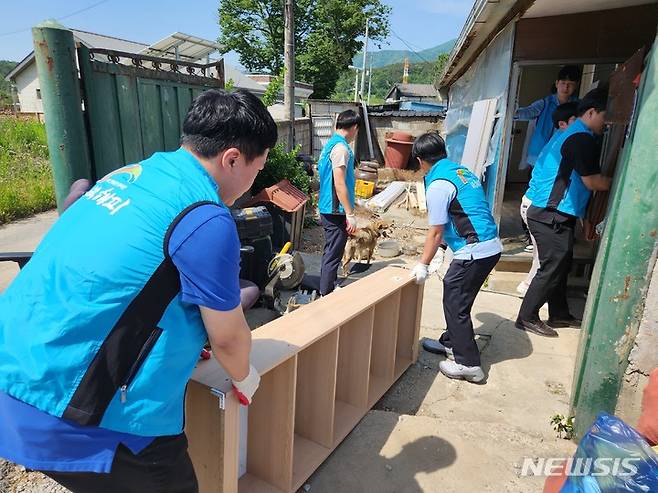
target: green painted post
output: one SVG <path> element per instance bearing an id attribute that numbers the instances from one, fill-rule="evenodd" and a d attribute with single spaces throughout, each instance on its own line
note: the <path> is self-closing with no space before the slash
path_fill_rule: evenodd
<path id="1" fill-rule="evenodd" d="M 608 221 L 597 257 L 586 307 L 572 394 L 571 408 L 575 418 L 576 437 L 580 438 L 587 430 L 599 412 L 614 413 L 622 381 L 641 318 L 650 277 L 656 259 L 658 227 L 658 167 L 656 163 L 658 152 L 658 44 L 654 43 L 642 79 L 635 123 L 624 149 L 620 169 L 608 213 Z"/>
<path id="2" fill-rule="evenodd" d="M 48 145 L 58 207 L 61 213 L 61 205 L 74 181 L 81 178 L 91 179 L 91 165 L 81 103 L 82 101 L 77 71 L 73 33 L 54 21 L 45 21 L 32 29 L 36 63 L 39 79 L 44 111 Z"/>

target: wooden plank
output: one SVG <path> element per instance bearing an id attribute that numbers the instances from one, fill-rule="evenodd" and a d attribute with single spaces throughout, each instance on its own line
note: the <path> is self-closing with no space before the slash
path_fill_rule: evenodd
<path id="1" fill-rule="evenodd" d="M 399 314 L 398 333 L 396 352 L 396 358 L 399 359 L 415 361 L 417 356 L 418 334 L 420 322 L 419 312 L 419 305 L 422 301 L 422 288 L 414 283 L 407 286 L 401 290 L 401 294 Z"/>
<path id="2" fill-rule="evenodd" d="M 372 345 L 372 350 L 370 370 L 371 375 L 383 378 L 389 385 L 393 380 L 397 339 L 397 332 L 399 316 L 400 298 L 400 290 L 375 304 L 375 310 Z"/>
<path id="3" fill-rule="evenodd" d="M 147 80 L 138 79 L 138 92 L 140 108 L 140 117 L 144 154 L 146 158 L 150 157 L 153 153 L 163 151 L 164 149 L 163 127 L 159 86 Z"/>
<path id="4" fill-rule="evenodd" d="M 350 285 L 263 326 L 253 331 L 252 362 L 258 371 L 262 374 L 278 365 L 337 327 L 342 325 L 387 296 L 414 282 L 407 270 L 395 267 L 386 267 Z M 198 363 L 192 379 L 206 385 L 228 391 L 230 387 L 227 375 L 214 359 Z"/>
<path id="5" fill-rule="evenodd" d="M 250 474 L 246 474 L 240 478 L 237 491 L 240 493 L 287 493 L 280 489 L 273 486 L 257 477 Z M 227 490 L 227 492 L 234 491 L 236 490 Z"/>
<path id="6" fill-rule="evenodd" d="M 368 402 L 368 389 L 371 351 L 374 316 L 374 309 L 370 308 L 341 327 L 339 335 L 338 365 L 336 389 L 336 399 L 363 408 L 367 408 Z"/>
<path id="7" fill-rule="evenodd" d="M 294 357 L 262 376 L 260 386 L 249 408 L 249 419 L 247 445 L 247 472 L 283 491 L 290 491 L 292 476 L 295 390 L 297 357 Z"/>
<path id="8" fill-rule="evenodd" d="M 425 186 L 423 181 L 416 181 L 416 187 L 417 197 L 419 209 L 421 211 L 427 211 L 427 207 Z"/>
<path id="9" fill-rule="evenodd" d="M 334 447 L 336 447 L 349 433 L 358 423 L 362 419 L 365 414 L 363 409 L 342 401 L 336 401 L 335 407 L 334 438 Z"/>
<path id="10" fill-rule="evenodd" d="M 462 157 L 461 164 L 469 169 L 481 179 L 483 172 L 483 165 L 486 159 L 492 134 L 497 101 L 495 98 L 476 101 L 473 106 L 469 122 L 468 131 Z"/>
<path id="11" fill-rule="evenodd" d="M 161 100 L 161 106 L 164 140 L 164 150 L 169 151 L 177 149 L 179 145 L 181 132 L 179 124 L 179 118 L 178 99 L 176 93 L 175 87 L 163 84 L 160 86 Z"/>
<path id="12" fill-rule="evenodd" d="M 326 447 L 332 447 L 334 436 L 333 428 L 338 352 L 338 328 L 325 337 L 298 353 L 296 401 L 295 412 L 295 431 L 297 435 L 313 441 Z"/>
<path id="13" fill-rule="evenodd" d="M 209 493 L 235 491 L 237 487 L 238 428 L 239 402 L 230 394 L 225 400 L 225 410 L 220 410 L 218 398 L 211 394 L 209 387 L 193 382 L 189 382 L 186 397 L 186 421 L 185 430 L 189 444 L 188 450 L 194 466 L 198 481 L 200 493 Z"/>
<path id="14" fill-rule="evenodd" d="M 117 75 L 116 79 L 119 115 L 121 126 L 121 135 L 123 143 L 123 160 L 125 164 L 140 162 L 145 156 L 142 141 L 140 123 L 139 103 L 137 91 L 137 82 L 136 78 L 123 75 Z"/>
<path id="15" fill-rule="evenodd" d="M 304 483 L 331 453 L 333 444 L 329 447 L 325 447 L 315 442 L 296 434 L 294 438 L 294 452 L 293 475 L 291 491 L 294 492 L 303 486 Z"/>

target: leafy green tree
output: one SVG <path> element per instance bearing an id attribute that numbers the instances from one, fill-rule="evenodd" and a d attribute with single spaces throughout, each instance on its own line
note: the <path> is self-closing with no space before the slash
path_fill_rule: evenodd
<path id="1" fill-rule="evenodd" d="M 267 87 L 261 100 L 266 107 L 274 105 L 277 101 L 279 97 L 279 94 L 283 86 L 285 73 L 285 69 L 282 69 L 280 73 L 275 77 L 271 79 Z"/>
<path id="2" fill-rule="evenodd" d="M 363 46 L 363 40 L 357 39 L 365 34 L 365 22 L 369 18 L 369 39 L 374 43 L 382 42 L 388 36 L 390 7 L 377 0 L 295 0 L 295 21 L 296 79 L 313 84 L 315 98 L 326 98 L 331 94 L 342 71 L 348 67 L 353 57 Z M 220 0 L 219 13 L 220 36 L 218 40 L 224 47 L 225 52 L 235 50 L 239 55 L 241 64 L 250 71 L 279 74 L 283 66 L 284 30 L 283 0 Z"/>
<path id="3" fill-rule="evenodd" d="M 437 57 L 434 68 L 433 78 L 438 79 L 442 74 L 444 69 L 447 64 L 450 54 L 448 53 L 442 53 Z"/>

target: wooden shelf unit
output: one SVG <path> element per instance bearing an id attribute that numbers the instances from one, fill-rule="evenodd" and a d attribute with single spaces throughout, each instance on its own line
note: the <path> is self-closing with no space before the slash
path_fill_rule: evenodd
<path id="1" fill-rule="evenodd" d="M 417 357 L 422 287 L 415 284 L 406 270 L 388 267 L 252 332 L 252 362 L 261 374 L 261 384 L 248 411 L 247 430 L 240 430 L 240 406 L 230 390 L 230 380 L 214 360 L 199 363 L 188 388 L 186 430 L 189 441 L 189 449 L 199 481 L 200 492 L 247 493 L 296 492 L 357 424 L 374 404 Z M 246 432 L 246 474 L 238 478 L 241 434 Z"/>

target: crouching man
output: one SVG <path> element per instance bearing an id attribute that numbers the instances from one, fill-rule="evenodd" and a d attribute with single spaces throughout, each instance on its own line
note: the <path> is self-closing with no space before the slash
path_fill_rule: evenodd
<path id="1" fill-rule="evenodd" d="M 276 125 L 263 104 L 249 92 L 209 90 L 196 97 L 184 121 L 181 147 L 173 152 L 159 152 L 142 161 L 111 172 L 71 204 L 46 235 L 29 262 L 0 297 L 0 456 L 46 474 L 75 493 L 118 492 L 196 493 L 198 489 L 184 431 L 184 398 L 186 386 L 206 340 L 210 341 L 214 355 L 233 382 L 238 399 L 248 405 L 259 384 L 258 372 L 250 365 L 251 335 L 240 305 L 240 246 L 237 231 L 228 207 L 251 186 L 277 139 Z"/>
<path id="2" fill-rule="evenodd" d="M 502 247 L 498 237 L 497 228 L 487 202 L 479 179 L 466 168 L 447 159 L 444 141 L 438 133 L 432 132 L 421 136 L 414 142 L 412 154 L 426 172 L 425 183 L 429 222 L 429 229 L 421 259 L 412 271 L 417 283 L 423 283 L 429 275 L 429 265 L 444 239 L 454 253 L 454 258 L 443 280 L 444 286 L 443 306 L 447 329 L 438 340 L 425 340 L 422 347 L 429 352 L 446 355 L 449 359 L 439 362 L 439 370 L 448 377 L 478 383 L 486 379 L 481 367 L 480 354 L 476 343 L 470 314 L 473 303 L 482 285 L 500 258 Z"/>

